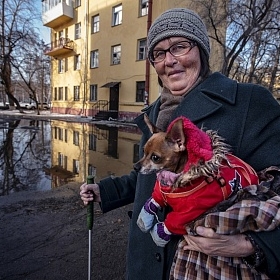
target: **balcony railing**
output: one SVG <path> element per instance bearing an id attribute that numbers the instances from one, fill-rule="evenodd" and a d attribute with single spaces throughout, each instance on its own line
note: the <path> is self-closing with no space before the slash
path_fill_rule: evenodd
<path id="1" fill-rule="evenodd" d="M 68 38 L 65 38 L 61 37 L 61 38 L 55 41 L 52 41 L 50 45 L 48 45 L 44 51 L 45 54 L 51 56 L 62 56 L 71 52 L 74 50 L 74 42 Z"/>
<path id="2" fill-rule="evenodd" d="M 54 28 L 74 18 L 73 0 L 44 0 L 42 3 L 42 17 L 43 25 L 52 28 Z"/>

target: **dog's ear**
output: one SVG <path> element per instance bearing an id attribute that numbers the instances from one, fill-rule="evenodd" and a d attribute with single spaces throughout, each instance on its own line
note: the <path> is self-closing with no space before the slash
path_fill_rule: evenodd
<path id="1" fill-rule="evenodd" d="M 179 120 L 176 120 L 169 131 L 166 136 L 166 139 L 175 145 L 175 147 L 176 151 L 180 152 L 185 150 L 186 149 L 185 144 L 186 139 L 184 133 L 183 124 L 183 120 L 181 119 L 177 119 Z"/>
<path id="2" fill-rule="evenodd" d="M 149 129 L 152 134 L 156 133 L 161 132 L 161 130 L 155 126 L 155 125 L 151 123 L 149 119 L 147 114 L 144 114 L 144 118 L 145 122 L 147 125 Z"/>

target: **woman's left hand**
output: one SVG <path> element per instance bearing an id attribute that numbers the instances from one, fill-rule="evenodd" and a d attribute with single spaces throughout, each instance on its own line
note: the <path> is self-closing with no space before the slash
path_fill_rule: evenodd
<path id="1" fill-rule="evenodd" d="M 215 233 L 213 229 L 200 226 L 196 227 L 196 231 L 199 236 L 186 235 L 184 236 L 186 244 L 182 244 L 184 250 L 191 250 L 198 251 L 210 256 L 238 257 L 245 257 L 250 255 L 254 253 L 254 249 L 251 243 L 244 234 L 228 235 L 222 235 Z"/>

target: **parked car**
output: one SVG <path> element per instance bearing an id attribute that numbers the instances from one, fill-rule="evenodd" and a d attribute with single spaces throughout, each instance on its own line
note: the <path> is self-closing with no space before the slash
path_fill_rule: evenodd
<path id="1" fill-rule="evenodd" d="M 4 110 L 2 109 L 8 109 L 9 107 L 9 103 L 7 102 L 3 103 L 5 102 L 0 102 L 0 109 Z"/>
<path id="2" fill-rule="evenodd" d="M 34 102 L 30 103 L 20 103 L 21 107 L 22 108 L 30 110 L 35 110 L 36 108 L 36 103 Z M 40 109 L 42 108 L 47 110 L 50 109 L 50 104 L 46 103 L 48 102 L 44 102 L 42 103 L 38 103 L 39 110 Z"/>
<path id="3" fill-rule="evenodd" d="M 20 103 L 21 108 L 24 108 L 30 110 L 34 110 L 36 108 L 36 104 L 34 103 Z"/>
<path id="4" fill-rule="evenodd" d="M 43 109 L 47 109 L 47 110 L 51 108 L 50 104 L 46 102 L 42 102 L 44 103 L 39 103 L 39 107 L 40 109 L 42 105 Z"/>

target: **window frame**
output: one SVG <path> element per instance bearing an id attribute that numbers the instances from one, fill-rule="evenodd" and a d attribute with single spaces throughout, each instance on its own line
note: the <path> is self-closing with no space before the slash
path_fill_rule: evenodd
<path id="1" fill-rule="evenodd" d="M 98 100 L 97 98 L 98 92 L 98 88 L 97 84 L 91 84 L 90 87 L 90 93 L 89 100 L 90 102 L 94 102 Z"/>
<path id="2" fill-rule="evenodd" d="M 73 131 L 73 143 L 75 146 L 79 146 L 79 141 L 80 143 L 79 138 L 80 138 L 79 135 L 79 131 Z"/>
<path id="3" fill-rule="evenodd" d="M 117 26 L 122 24 L 122 4 L 120 4 L 118 5 L 113 7 L 112 10 L 112 26 Z"/>
<path id="4" fill-rule="evenodd" d="M 92 16 L 91 21 L 91 32 L 92 34 L 97 33 L 100 31 L 100 15 L 98 14 L 94 16 Z M 97 19 L 99 20 L 96 20 Z"/>
<path id="5" fill-rule="evenodd" d="M 99 50 L 94 50 L 90 52 L 90 67 L 91 69 L 98 68 L 99 66 Z"/>
<path id="6" fill-rule="evenodd" d="M 63 87 L 58 87 L 58 99 L 56 100 L 61 100 L 59 101 L 63 100 Z"/>
<path id="7" fill-rule="evenodd" d="M 97 137 L 94 133 L 90 133 L 89 136 L 88 141 L 89 139 L 88 149 L 92 151 L 96 151 L 97 147 Z"/>
<path id="8" fill-rule="evenodd" d="M 148 2 L 150 1 L 146 0 L 139 0 L 139 15 L 140 17 L 148 15 Z"/>
<path id="9" fill-rule="evenodd" d="M 117 65 L 121 63 L 121 49 L 121 44 L 113 46 L 111 48 L 111 65 Z M 119 50 L 116 50 L 116 48 L 120 47 L 118 48 L 120 48 Z"/>
<path id="10" fill-rule="evenodd" d="M 77 23 L 75 25 L 75 30 L 74 39 L 76 40 L 81 38 L 81 22 Z"/>
<path id="11" fill-rule="evenodd" d="M 78 85 L 76 86 L 74 86 L 73 95 L 74 102 L 75 101 L 79 101 L 80 99 L 80 86 Z"/>
<path id="12" fill-rule="evenodd" d="M 68 99 L 68 88 L 66 85 L 64 88 L 64 100 L 67 101 Z"/>
<path id="13" fill-rule="evenodd" d="M 141 39 L 139 39 L 137 43 L 137 60 L 146 60 L 147 56 L 146 50 L 147 51 L 146 45 L 147 43 L 147 39 L 145 38 Z"/>
<path id="14" fill-rule="evenodd" d="M 82 55 L 78 54 L 74 56 L 74 71 L 82 70 L 81 69 L 81 56 Z"/>
<path id="15" fill-rule="evenodd" d="M 75 8 L 82 6 L 81 5 L 81 0 L 75 0 L 74 2 Z"/>
<path id="16" fill-rule="evenodd" d="M 135 102 L 144 102 L 145 98 L 145 81 L 136 81 L 136 91 Z M 141 99 L 143 100 L 140 100 Z"/>
<path id="17" fill-rule="evenodd" d="M 78 174 L 79 174 L 80 168 L 79 164 L 79 160 L 75 159 L 73 159 L 73 173 Z"/>
<path id="18" fill-rule="evenodd" d="M 58 72 L 59 74 L 64 73 L 64 60 L 62 59 L 58 59 Z"/>

